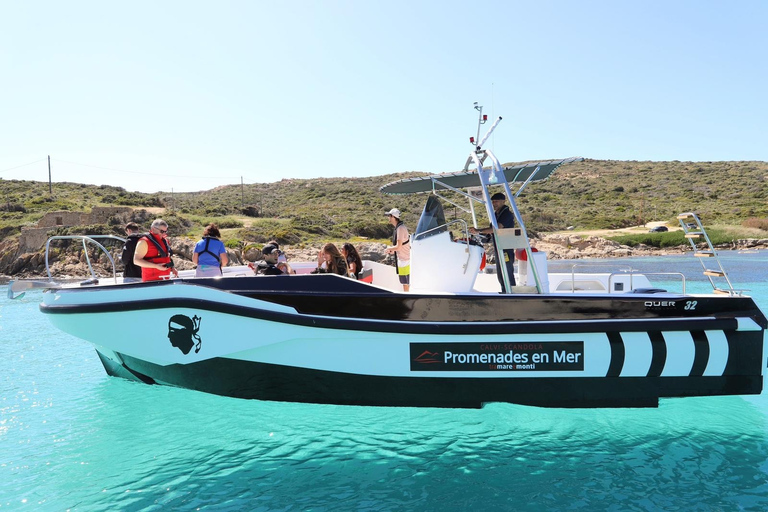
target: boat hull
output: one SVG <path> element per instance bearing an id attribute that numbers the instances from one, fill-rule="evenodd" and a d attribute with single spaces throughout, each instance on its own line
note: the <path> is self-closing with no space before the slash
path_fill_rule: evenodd
<path id="1" fill-rule="evenodd" d="M 763 378 L 759 375 L 694 376 L 678 377 L 531 377 L 521 378 L 431 377 L 420 376 L 410 377 L 371 375 L 319 370 L 225 358 L 216 358 L 188 365 L 162 366 L 122 355 L 123 364 L 129 366 L 131 375 L 107 370 L 112 375 L 130 378 L 148 383 L 164 384 L 236 398 L 347 405 L 476 408 L 490 402 L 502 402 L 544 407 L 578 408 L 623 407 L 657 407 L 660 398 L 703 396 L 760 394 Z"/>
<path id="2" fill-rule="evenodd" d="M 490 401 L 553 407 L 654 407 L 660 398 L 692 396 L 759 394 L 763 386 L 765 317 L 749 306 L 751 299 L 724 298 L 711 305 L 705 297 L 696 297 L 698 311 L 684 313 L 686 297 L 598 297 L 569 306 L 568 296 L 423 296 L 357 289 L 327 297 L 322 292 L 334 276 L 298 278 L 310 283 L 302 293 L 280 293 L 263 289 L 244 288 L 262 280 L 246 277 L 242 283 L 198 281 L 47 291 L 41 308 L 59 329 L 94 343 L 108 373 L 149 383 L 170 385 L 232 397 L 282 401 L 358 405 L 456 407 L 479 407 Z M 367 314 L 375 308 L 387 314 Z"/>

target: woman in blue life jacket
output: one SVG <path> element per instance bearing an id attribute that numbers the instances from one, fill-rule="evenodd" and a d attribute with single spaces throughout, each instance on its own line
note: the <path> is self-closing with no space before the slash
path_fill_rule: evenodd
<path id="1" fill-rule="evenodd" d="M 222 267 L 227 265 L 228 259 L 225 246 L 220 239 L 221 235 L 217 225 L 212 223 L 205 228 L 202 239 L 196 244 L 192 260 L 196 266 L 196 277 L 220 277 L 222 274 Z"/>

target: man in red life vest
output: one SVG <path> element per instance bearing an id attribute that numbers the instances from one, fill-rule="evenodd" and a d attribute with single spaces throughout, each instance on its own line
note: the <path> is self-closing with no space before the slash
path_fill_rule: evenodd
<path id="1" fill-rule="evenodd" d="M 178 273 L 174 266 L 171 258 L 172 252 L 167 239 L 168 224 L 162 219 L 155 219 L 151 225 L 150 232 L 138 241 L 134 255 L 134 264 L 142 268 L 142 281 L 151 281 L 164 279 L 168 279 L 171 273 L 178 278 Z"/>

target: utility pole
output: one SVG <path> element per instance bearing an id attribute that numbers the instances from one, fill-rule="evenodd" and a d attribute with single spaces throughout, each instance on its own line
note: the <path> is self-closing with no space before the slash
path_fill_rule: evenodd
<path id="1" fill-rule="evenodd" d="M 52 189 L 51 170 L 50 155 L 48 155 L 48 161 L 49 181 L 49 195 L 52 195 Z"/>

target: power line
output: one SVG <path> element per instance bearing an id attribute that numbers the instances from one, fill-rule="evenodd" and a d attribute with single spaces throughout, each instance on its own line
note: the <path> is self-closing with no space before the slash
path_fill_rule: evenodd
<path id="1" fill-rule="evenodd" d="M 242 176 L 184 176 L 127 170 L 86 164 L 50 158 L 50 161 L 78 166 L 123 173 L 152 176 L 158 176 L 176 178 L 193 179 L 237 180 L 241 180 L 241 187 L 245 184 L 249 185 L 261 183 L 256 180 L 246 179 Z M 48 159 L 44 158 L 32 162 L 1 170 L 0 173 L 3 173 L 45 161 Z"/>
<path id="2" fill-rule="evenodd" d="M 146 172 L 134 171 L 97 166 L 56 159 L 52 159 L 56 162 L 65 163 L 79 166 L 125 173 L 134 174 L 154 176 L 174 177 L 178 178 L 183 176 L 163 174 L 154 172 Z M 241 178 L 238 176 L 234 177 L 230 176 L 197 176 L 189 177 L 185 177 L 186 178 L 218 179 L 236 179 Z"/>
<path id="3" fill-rule="evenodd" d="M 41 162 L 45 161 L 47 159 L 41 159 L 25 164 L 24 164 L 14 167 L 2 170 L 0 170 L 0 173 L 4 173 L 4 172 L 16 169 L 30 165 Z"/>

